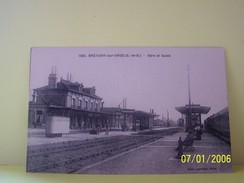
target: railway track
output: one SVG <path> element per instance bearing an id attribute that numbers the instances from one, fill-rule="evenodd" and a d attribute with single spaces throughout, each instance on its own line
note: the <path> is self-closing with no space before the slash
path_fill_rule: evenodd
<path id="1" fill-rule="evenodd" d="M 169 130 L 151 132 L 149 133 L 140 133 L 135 135 L 108 137 L 83 141 L 74 141 L 62 143 L 52 144 L 41 146 L 33 146 L 28 149 L 27 162 L 27 172 L 46 172 L 71 173 L 76 171 L 86 166 L 103 160 L 126 151 L 136 148 L 143 145 L 154 141 L 164 136 L 172 134 L 178 132 L 178 129 L 167 129 Z"/>

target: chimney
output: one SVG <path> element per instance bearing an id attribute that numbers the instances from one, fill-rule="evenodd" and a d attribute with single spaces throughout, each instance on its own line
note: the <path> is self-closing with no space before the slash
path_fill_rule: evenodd
<path id="1" fill-rule="evenodd" d="M 33 93 L 32 97 L 34 98 L 32 100 L 35 104 L 37 101 L 37 93 L 35 89 L 33 89 Z"/>
<path id="2" fill-rule="evenodd" d="M 56 73 L 56 69 L 55 67 L 55 71 L 54 73 L 54 68 L 52 68 L 52 72 L 53 73 L 49 74 L 48 81 L 48 88 L 54 89 L 52 88 L 57 88 L 57 78 Z"/>

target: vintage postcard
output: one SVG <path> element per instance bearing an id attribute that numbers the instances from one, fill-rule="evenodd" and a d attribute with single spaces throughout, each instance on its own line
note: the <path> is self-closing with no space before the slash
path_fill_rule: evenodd
<path id="1" fill-rule="evenodd" d="M 225 52 L 223 48 L 177 48 L 155 47 L 36 47 L 31 49 L 28 135 L 27 160 L 27 172 L 69 173 L 76 174 L 190 174 L 213 173 L 228 173 L 232 171 L 230 136 L 225 59 Z"/>

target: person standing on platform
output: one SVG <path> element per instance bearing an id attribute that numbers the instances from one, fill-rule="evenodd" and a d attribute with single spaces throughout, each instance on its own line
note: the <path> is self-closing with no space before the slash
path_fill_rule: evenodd
<path id="1" fill-rule="evenodd" d="M 105 131 L 105 135 L 108 135 L 109 133 L 109 122 L 107 121 L 105 125 L 106 130 Z"/>

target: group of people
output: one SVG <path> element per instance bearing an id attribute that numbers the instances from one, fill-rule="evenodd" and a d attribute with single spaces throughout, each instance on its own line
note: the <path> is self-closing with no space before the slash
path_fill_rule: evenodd
<path id="1" fill-rule="evenodd" d="M 202 124 L 200 125 L 196 125 L 194 129 L 196 132 L 196 140 L 201 140 L 202 132 L 203 125 Z"/>
<path id="2" fill-rule="evenodd" d="M 186 138 L 182 141 L 181 137 L 179 137 L 178 143 L 178 147 L 174 150 L 178 151 L 178 153 L 176 157 L 178 159 L 180 159 L 183 153 L 183 147 L 190 147 L 194 149 L 193 146 L 194 139 L 195 140 L 201 140 L 202 132 L 203 125 L 195 125 L 195 126 L 187 130 L 188 133 L 187 134 Z"/>
<path id="3" fill-rule="evenodd" d="M 109 133 L 109 129 L 110 131 L 111 126 L 109 122 L 106 122 L 105 125 L 105 135 L 108 135 Z M 101 130 L 101 127 L 99 123 L 96 123 L 96 129 L 97 133 L 95 133 L 99 135 Z"/>

